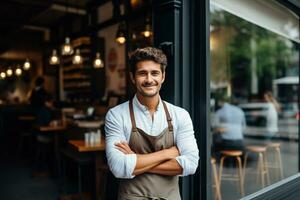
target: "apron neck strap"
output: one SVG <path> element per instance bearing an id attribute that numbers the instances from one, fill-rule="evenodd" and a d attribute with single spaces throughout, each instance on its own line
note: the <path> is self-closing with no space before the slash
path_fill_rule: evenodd
<path id="1" fill-rule="evenodd" d="M 167 119 L 168 124 L 168 128 L 170 132 L 173 132 L 173 126 L 171 122 L 172 122 L 172 118 L 171 118 L 165 102 L 163 101 L 162 101 L 165 112 Z"/>
<path id="2" fill-rule="evenodd" d="M 134 114 L 132 100 L 132 98 L 129 103 L 130 115 L 132 126 L 132 130 L 133 132 L 137 132 L 136 124 Z"/>

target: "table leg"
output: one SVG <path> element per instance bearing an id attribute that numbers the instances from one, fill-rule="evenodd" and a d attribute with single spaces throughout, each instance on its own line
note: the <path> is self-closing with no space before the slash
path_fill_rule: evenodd
<path id="1" fill-rule="evenodd" d="M 100 181 L 104 182 L 103 179 L 103 173 L 101 169 L 101 165 L 102 166 L 104 162 L 103 163 L 103 158 L 104 152 L 96 152 L 95 159 L 95 174 L 96 178 L 95 182 L 96 188 L 96 200 L 104 199 L 104 192 L 106 191 L 101 191 L 100 189 L 101 185 Z"/>

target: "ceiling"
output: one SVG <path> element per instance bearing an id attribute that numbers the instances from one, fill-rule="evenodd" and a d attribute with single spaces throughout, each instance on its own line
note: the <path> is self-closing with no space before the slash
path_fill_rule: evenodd
<path id="1" fill-rule="evenodd" d="M 23 35 L 29 34 L 32 32 L 44 32 L 54 27 L 66 16 L 71 17 L 82 16 L 86 14 L 86 9 L 87 5 L 93 1 L 91 0 L 1 0 L 0 3 L 0 53 L 11 47 L 12 43 L 15 42 L 15 39 Z M 22 33 L 26 32 L 26 34 Z"/>

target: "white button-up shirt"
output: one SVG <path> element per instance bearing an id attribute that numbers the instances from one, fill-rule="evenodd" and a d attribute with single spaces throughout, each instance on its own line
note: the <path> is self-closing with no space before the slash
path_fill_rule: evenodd
<path id="1" fill-rule="evenodd" d="M 129 141 L 132 129 L 132 126 L 129 109 L 129 101 L 128 101 L 109 110 L 106 116 L 105 122 L 106 142 L 106 154 L 109 167 L 113 174 L 118 178 L 134 178 L 132 174 L 135 168 L 137 159 L 136 154 L 128 154 L 126 155 L 115 147 L 115 143 L 122 141 L 130 142 Z M 168 110 L 172 119 L 174 134 L 174 141 L 181 155 L 175 158 L 183 169 L 183 173 L 182 176 L 186 176 L 195 173 L 198 165 L 199 153 L 194 133 L 192 121 L 188 112 L 181 108 L 166 102 Z M 161 99 L 159 100 L 159 104 L 155 113 L 154 112 L 153 120 L 148 109 L 139 102 L 136 95 L 133 100 L 133 109 L 137 128 L 142 130 L 149 135 L 156 136 L 160 134 L 168 125 L 166 116 Z"/>

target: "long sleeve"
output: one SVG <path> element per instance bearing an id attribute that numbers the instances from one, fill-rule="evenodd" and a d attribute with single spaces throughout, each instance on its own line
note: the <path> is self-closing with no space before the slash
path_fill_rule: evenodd
<path id="1" fill-rule="evenodd" d="M 185 111 L 180 114 L 181 116 L 181 123 L 178 124 L 178 129 L 176 135 L 176 144 L 180 152 L 180 157 L 179 155 L 176 159 L 180 165 L 183 169 L 183 174 L 180 176 L 185 176 L 189 175 L 194 174 L 197 168 L 198 164 L 199 156 L 199 152 L 194 134 L 193 126 L 192 121 L 190 117 L 188 112 L 184 110 Z"/>
<path id="2" fill-rule="evenodd" d="M 113 111 L 111 110 L 107 113 L 105 121 L 106 144 L 106 155 L 109 167 L 115 177 L 120 178 L 125 178 L 129 179 L 134 177 L 132 174 L 134 170 L 136 163 L 136 154 L 130 154 L 126 155 L 120 151 L 116 149 L 114 144 L 121 141 L 126 141 L 125 132 L 123 128 L 122 117 L 117 117 L 121 115 L 115 115 Z"/>

